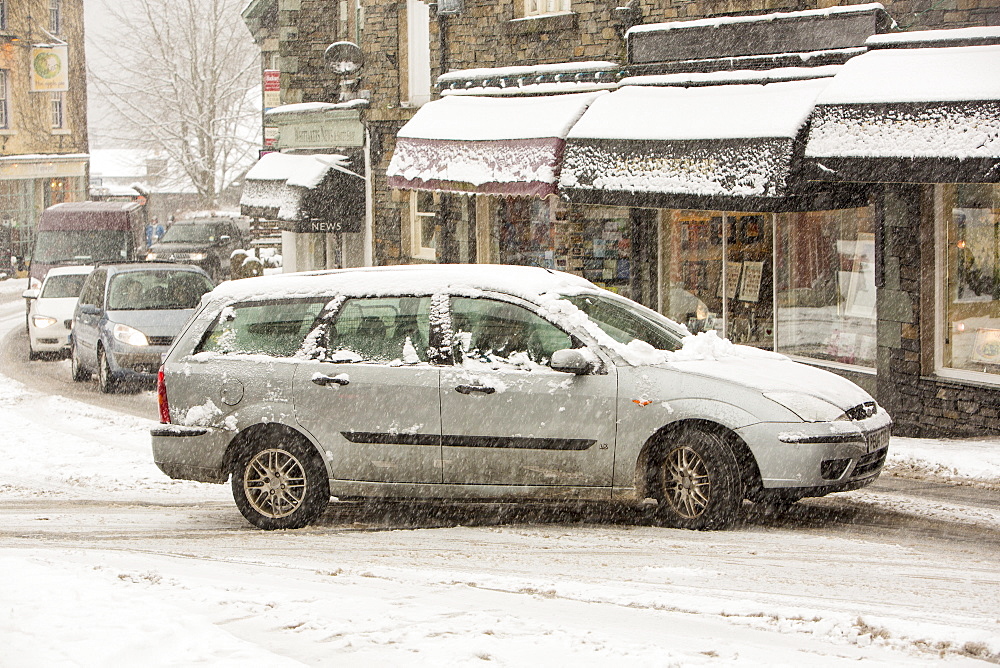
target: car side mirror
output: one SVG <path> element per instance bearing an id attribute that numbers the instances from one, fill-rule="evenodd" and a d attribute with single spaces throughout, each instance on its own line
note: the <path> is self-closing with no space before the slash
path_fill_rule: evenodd
<path id="1" fill-rule="evenodd" d="M 225 242 L 229 242 L 231 240 L 231 236 L 225 234 L 223 234 L 219 236 L 219 241 L 225 243 Z"/>
<path id="2" fill-rule="evenodd" d="M 22 297 L 27 300 L 32 300 L 38 298 L 39 294 L 39 289 L 29 289 L 22 292 Z"/>
<path id="3" fill-rule="evenodd" d="M 595 369 L 595 364 L 591 356 L 586 353 L 584 349 L 563 349 L 553 352 L 549 366 L 556 371 L 571 373 L 578 375 L 583 375 L 591 373 Z"/>
<path id="4" fill-rule="evenodd" d="M 80 312 L 85 315 L 96 316 L 101 314 L 101 309 L 95 305 L 91 304 L 84 304 L 80 306 Z"/>

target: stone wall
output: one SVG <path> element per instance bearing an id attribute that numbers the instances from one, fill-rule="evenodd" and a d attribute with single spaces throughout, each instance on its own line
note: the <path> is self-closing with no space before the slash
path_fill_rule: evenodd
<path id="1" fill-rule="evenodd" d="M 574 14 L 516 20 L 515 1 L 466 0 L 464 13 L 447 18 L 447 69 L 463 69 L 477 67 L 497 67 L 583 60 L 607 60 L 624 63 L 625 55 L 614 9 L 625 4 L 624 0 L 573 0 Z M 889 0 L 882 4 L 903 30 L 912 30 L 1000 25 L 1000 0 Z M 651 23 L 722 16 L 805 10 L 857 3 L 842 3 L 825 0 L 792 1 L 782 0 L 729 0 L 659 1 L 641 0 L 641 23 Z"/>

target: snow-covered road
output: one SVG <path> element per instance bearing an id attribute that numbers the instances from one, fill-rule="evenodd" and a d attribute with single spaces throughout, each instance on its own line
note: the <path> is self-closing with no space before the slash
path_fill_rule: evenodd
<path id="1" fill-rule="evenodd" d="M 932 500 L 902 491 L 866 490 L 801 502 L 784 518 L 748 516 L 731 532 L 690 532 L 652 526 L 637 512 L 594 507 L 399 505 L 376 507 L 334 503 L 319 524 L 304 530 L 267 533 L 251 528 L 236 511 L 226 487 L 168 480 L 151 463 L 148 433 L 150 420 L 40 392 L 0 375 L 0 570 L 0 667 L 15 666 L 344 665 L 525 665 L 603 665 L 624 660 L 638 665 L 843 665 L 977 665 L 1000 661 L 1000 516 L 995 505 Z M 946 479 L 977 489 L 1000 486 L 1000 443 L 893 439 L 891 469 L 907 477 Z M 0 338 L 24 319 L 2 318 Z"/>

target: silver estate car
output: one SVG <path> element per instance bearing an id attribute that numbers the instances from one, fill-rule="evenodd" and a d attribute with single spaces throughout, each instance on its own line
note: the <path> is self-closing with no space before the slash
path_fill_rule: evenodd
<path id="1" fill-rule="evenodd" d="M 231 484 L 236 506 L 252 524 L 265 529 L 297 528 L 314 521 L 334 496 L 427 499 L 599 499 L 649 505 L 670 525 L 696 529 L 721 528 L 732 522 L 744 500 L 776 505 L 868 485 L 878 476 L 886 456 L 891 419 L 866 392 L 843 378 L 770 352 L 734 345 L 711 332 L 695 334 L 655 312 L 572 275 L 534 267 L 471 265 L 427 265 L 354 269 L 261 277 L 224 283 L 208 294 L 169 350 L 158 378 L 161 425 L 152 430 L 153 455 L 157 466 L 170 477 Z"/>

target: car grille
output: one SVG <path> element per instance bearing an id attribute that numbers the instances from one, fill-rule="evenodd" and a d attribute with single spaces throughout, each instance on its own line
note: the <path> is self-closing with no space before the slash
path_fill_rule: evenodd
<path id="1" fill-rule="evenodd" d="M 148 339 L 150 345 L 157 346 L 167 346 L 171 345 L 174 337 L 168 336 L 149 336 Z"/>
<path id="2" fill-rule="evenodd" d="M 888 448 L 884 447 L 859 458 L 852 473 L 852 477 L 862 477 L 870 474 L 880 469 L 883 465 L 887 454 Z"/>
<path id="3" fill-rule="evenodd" d="M 852 420 L 863 420 L 876 414 L 877 410 L 877 404 L 873 401 L 868 401 L 853 407 L 844 412 Z"/>

